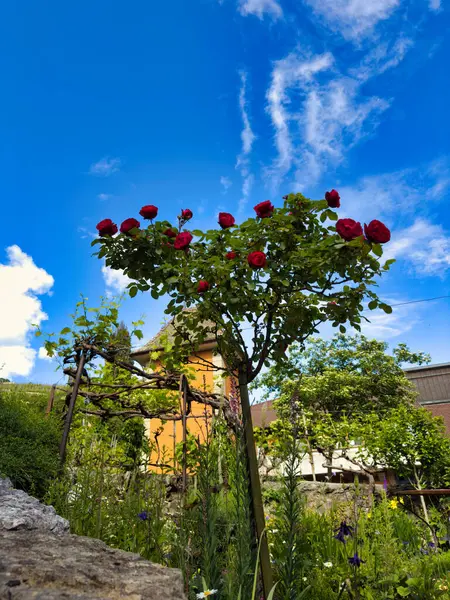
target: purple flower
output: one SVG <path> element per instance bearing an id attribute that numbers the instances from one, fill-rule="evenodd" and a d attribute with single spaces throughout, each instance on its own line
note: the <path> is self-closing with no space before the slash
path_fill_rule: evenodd
<path id="1" fill-rule="evenodd" d="M 437 547 L 436 546 L 434 542 L 430 541 L 429 543 L 428 541 L 428 547 L 433 548 Z"/>
<path id="2" fill-rule="evenodd" d="M 144 521 L 148 520 L 148 518 L 149 516 L 147 511 L 142 511 L 137 515 L 140 520 Z"/>
<path id="3" fill-rule="evenodd" d="M 365 563 L 365 561 L 360 558 L 357 552 L 355 552 L 355 554 L 351 557 L 348 560 L 349 564 L 356 567 L 360 567 L 362 563 Z"/>
<path id="4" fill-rule="evenodd" d="M 427 550 L 423 548 L 421 548 L 420 551 L 422 554 L 427 555 L 429 554 L 428 550 Z"/>
<path id="5" fill-rule="evenodd" d="M 384 490 L 387 491 L 388 487 L 388 483 L 386 477 L 384 477 L 383 486 Z"/>
<path id="6" fill-rule="evenodd" d="M 346 521 L 342 521 L 339 527 L 336 531 L 335 539 L 343 543 L 346 543 L 346 536 L 352 536 L 353 534 L 353 528 L 346 523 Z"/>

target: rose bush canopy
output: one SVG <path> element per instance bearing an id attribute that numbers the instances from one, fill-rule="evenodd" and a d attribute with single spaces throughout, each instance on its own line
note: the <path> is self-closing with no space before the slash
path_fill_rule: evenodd
<path id="1" fill-rule="evenodd" d="M 391 308 L 381 302 L 371 288 L 382 271 L 389 268 L 390 260 L 382 267 L 377 259 L 383 254 L 380 244 L 390 240 L 389 229 L 377 220 L 365 226 L 365 237 L 361 224 L 351 219 L 339 219 L 332 209 L 340 206 L 341 199 L 337 190 L 330 190 L 323 200 L 313 201 L 300 194 L 290 194 L 284 197 L 283 207 L 275 207 L 269 199 L 254 206 L 255 216 L 237 224 L 234 216 L 229 213 L 219 213 L 217 228 L 204 231 L 195 229 L 193 211 L 184 208 L 176 222 L 154 221 L 159 209 L 153 205 L 144 206 L 139 214 L 151 222 L 143 228 L 134 217 L 127 218 L 120 226 L 120 233 L 116 236 L 117 226 L 108 218 L 96 225 L 100 236 L 93 244 L 102 244 L 98 256 L 105 259 L 107 267 L 121 270 L 134 281 L 128 285 L 131 297 L 139 291 L 150 291 L 154 299 L 168 295 L 167 315 L 180 317 L 194 334 L 189 343 L 199 344 L 209 332 L 202 331 L 201 324 L 205 319 L 217 323 L 218 349 L 231 369 L 243 362 L 247 364 L 249 382 L 256 376 L 264 364 L 273 359 L 282 359 L 286 348 L 294 341 L 304 341 L 325 320 L 344 331 L 345 322 L 359 330 L 363 311 L 368 300 L 370 309 L 381 308 L 390 312 Z M 175 341 L 178 351 L 190 351 L 181 333 Z M 252 328 L 251 344 L 243 333 L 244 328 Z M 197 310 L 183 312 L 183 308 L 195 306 Z"/>

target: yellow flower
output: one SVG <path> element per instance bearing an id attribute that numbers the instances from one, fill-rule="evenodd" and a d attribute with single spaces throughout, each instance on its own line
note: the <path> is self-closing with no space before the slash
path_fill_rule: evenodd
<path id="1" fill-rule="evenodd" d="M 369 512 L 367 514 L 367 519 L 371 519 L 372 518 L 372 514 L 373 513 Z"/>
<path id="2" fill-rule="evenodd" d="M 392 499 L 389 503 L 390 508 L 395 510 L 396 508 L 397 510 L 398 506 L 399 503 L 397 499 Z"/>

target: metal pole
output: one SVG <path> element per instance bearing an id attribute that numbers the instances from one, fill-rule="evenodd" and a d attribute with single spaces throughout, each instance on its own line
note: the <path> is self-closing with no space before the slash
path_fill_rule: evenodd
<path id="1" fill-rule="evenodd" d="M 55 393 L 56 388 L 56 384 L 53 384 L 50 391 L 50 394 L 47 406 L 45 413 L 46 416 L 49 416 L 53 408 Z"/>
<path id="2" fill-rule="evenodd" d="M 74 409 L 77 396 L 86 359 L 84 351 L 81 354 L 75 379 L 72 390 L 72 392 L 65 420 L 63 434 L 60 446 L 60 461 L 63 465 L 66 457 L 66 452 L 69 433 L 73 416 Z"/>
<path id="3" fill-rule="evenodd" d="M 244 428 L 244 432 L 249 475 L 250 481 L 250 492 L 252 504 L 252 511 L 255 524 L 258 544 L 260 542 L 260 555 L 261 571 L 264 593 L 264 597 L 267 599 L 273 586 L 272 572 L 267 537 L 264 532 L 265 528 L 265 521 L 260 479 L 257 459 L 248 389 L 246 365 L 242 365 L 239 369 L 239 386 Z"/>

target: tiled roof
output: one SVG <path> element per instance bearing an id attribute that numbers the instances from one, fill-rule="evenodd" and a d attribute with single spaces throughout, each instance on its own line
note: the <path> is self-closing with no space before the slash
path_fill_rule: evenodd
<path id="1" fill-rule="evenodd" d="M 174 325 L 174 321 L 179 317 L 175 317 L 165 324 L 157 334 L 152 338 L 142 347 L 132 352 L 132 356 L 141 354 L 161 348 L 161 341 L 163 337 L 170 343 L 175 338 L 176 332 Z M 202 322 L 201 328 L 212 334 L 207 338 L 209 339 L 214 340 L 215 323 L 209 319 Z M 186 309 L 186 311 L 192 312 L 196 309 Z"/>

